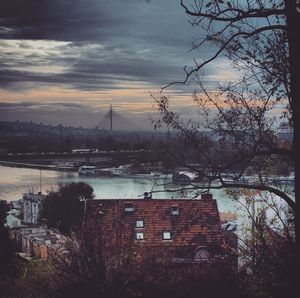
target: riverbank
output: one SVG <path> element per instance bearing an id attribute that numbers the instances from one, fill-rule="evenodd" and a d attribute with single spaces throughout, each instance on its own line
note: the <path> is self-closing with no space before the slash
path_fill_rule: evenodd
<path id="1" fill-rule="evenodd" d="M 16 162 L 0 161 L 0 165 L 9 167 L 22 168 L 26 168 L 43 170 L 62 171 L 77 172 L 77 169 L 73 167 L 69 166 L 48 165 L 40 164 L 30 164 L 28 163 Z"/>

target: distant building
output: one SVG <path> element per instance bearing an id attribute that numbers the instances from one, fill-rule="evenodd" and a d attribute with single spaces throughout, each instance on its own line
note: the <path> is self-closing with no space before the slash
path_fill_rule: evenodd
<path id="1" fill-rule="evenodd" d="M 293 130 L 289 123 L 285 122 L 281 122 L 277 130 L 277 135 L 280 139 L 285 140 L 291 142 L 292 142 L 293 138 Z"/>
<path id="2" fill-rule="evenodd" d="M 172 178 L 172 182 L 176 184 L 189 184 L 197 180 L 198 176 L 197 173 L 194 173 L 186 171 L 180 171 L 182 172 L 177 172 L 173 174 Z"/>
<path id="3" fill-rule="evenodd" d="M 27 193 L 23 194 L 23 222 L 26 224 L 36 224 L 41 210 L 41 205 L 42 201 L 46 196 L 42 194 L 40 192 L 37 194 L 31 193 Z"/>
<path id="4" fill-rule="evenodd" d="M 143 247 L 151 248 L 152 251 L 156 249 L 171 249 L 174 254 L 172 259 L 179 262 L 208 260 L 209 258 L 222 253 L 222 247 L 224 243 L 219 213 L 216 200 L 213 199 L 211 194 L 205 194 L 199 199 L 135 199 L 121 200 L 117 199 L 103 200 L 91 200 L 87 201 L 85 219 L 85 227 L 89 234 L 104 246 L 104 251 L 112 252 L 113 250 L 124 247 L 129 250 L 136 249 Z"/>

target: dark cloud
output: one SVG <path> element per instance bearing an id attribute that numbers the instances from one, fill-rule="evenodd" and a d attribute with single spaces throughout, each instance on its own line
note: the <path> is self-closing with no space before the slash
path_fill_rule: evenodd
<path id="1" fill-rule="evenodd" d="M 143 49 L 136 47 L 128 47 L 127 49 L 117 48 L 111 50 L 103 46 L 94 45 L 90 48 L 85 45 L 75 47 L 72 45 L 64 47 L 64 50 L 60 50 L 58 55 L 37 55 L 29 54 L 24 61 L 22 57 L 16 58 L 16 54 L 12 54 L 6 55 L 6 59 L 0 72 L 0 84 L 3 86 L 16 85 L 16 83 L 21 81 L 54 84 L 67 84 L 79 89 L 90 90 L 115 88 L 133 88 L 134 86 L 121 87 L 122 82 L 141 82 L 154 84 L 158 86 L 166 84 L 170 81 L 175 79 L 183 74 L 182 70 L 172 62 L 171 55 L 168 56 L 169 60 L 165 62 L 166 56 L 151 53 L 151 56 L 144 55 Z M 62 72 L 57 73 L 32 71 L 32 68 L 43 67 L 46 69 L 52 65 L 65 68 Z"/>
<path id="2" fill-rule="evenodd" d="M 6 64 L 2 68 L 0 83 L 3 88 L 15 88 L 21 82 L 37 82 L 37 86 L 41 84 L 67 84 L 82 90 L 91 90 L 115 88 L 131 88 L 130 86 L 120 87 L 123 82 L 144 82 L 155 87 L 164 85 L 171 81 L 181 79 L 184 75 L 182 69 L 185 64 L 189 64 L 193 55 L 187 53 L 193 39 L 198 32 L 187 23 L 187 18 L 177 0 L 151 1 L 150 6 L 146 1 L 140 0 L 50 0 L 3 0 L 0 15 L 0 50 Z M 45 45 L 43 50 L 36 51 L 33 44 L 40 40 L 49 41 L 50 46 L 53 41 L 68 43 L 61 45 L 57 43 L 54 48 L 50 49 Z M 47 71 L 47 66 L 61 67 L 62 71 Z M 12 51 L 10 41 L 20 40 L 14 47 L 19 51 Z M 39 72 L 40 67 L 44 67 L 43 71 Z"/>
<path id="3" fill-rule="evenodd" d="M 156 43 L 159 39 L 163 42 L 168 44 L 177 43 L 185 37 L 182 33 L 189 34 L 177 26 L 186 27 L 186 18 L 182 10 L 179 5 L 179 1 L 170 0 L 160 1 L 152 1 L 151 6 L 142 0 L 130 0 L 126 1 L 120 0 L 28 0 L 3 0 L 0 15 L 0 26 L 6 29 L 0 35 L 2 38 L 21 39 L 44 39 L 64 41 L 80 41 L 93 42 L 97 41 L 104 42 L 115 38 L 124 37 L 129 38 L 134 37 L 141 40 L 146 39 L 150 42 Z"/>
<path id="4" fill-rule="evenodd" d="M 112 21 L 106 17 L 105 12 L 101 9 L 101 5 L 104 1 L 84 0 L 86 1 L 74 0 L 12 0 L 3 0 L 0 15 L 1 20 L 0 23 L 1 26 L 7 28 L 6 32 L 2 32 L 2 38 L 21 39 L 38 39 L 63 40 L 81 40 L 94 39 L 99 32 L 99 28 L 105 28 L 110 25 Z M 118 20 L 114 20 L 114 24 L 118 23 Z"/>
<path id="5" fill-rule="evenodd" d="M 59 108 L 59 109 L 68 108 L 75 108 L 87 110 L 91 110 L 85 106 L 81 104 L 76 103 L 72 103 L 58 102 L 54 103 L 48 102 L 50 103 L 32 102 L 22 102 L 16 103 L 0 102 L 0 110 L 8 109 L 19 109 L 38 108 L 47 111 Z"/>

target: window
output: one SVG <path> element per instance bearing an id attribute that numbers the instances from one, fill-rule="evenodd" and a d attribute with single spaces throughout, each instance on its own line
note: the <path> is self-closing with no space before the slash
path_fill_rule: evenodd
<path id="1" fill-rule="evenodd" d="M 137 232 L 136 235 L 136 239 L 139 240 L 144 240 L 144 233 L 142 232 Z"/>
<path id="2" fill-rule="evenodd" d="M 209 254 L 209 253 L 206 248 L 207 247 L 198 247 L 196 250 L 195 255 L 194 257 L 195 261 L 204 261 L 208 260 L 210 255 Z"/>
<path id="3" fill-rule="evenodd" d="M 139 228 L 143 228 L 144 226 L 144 220 L 137 220 L 136 223 L 136 227 Z"/>
<path id="4" fill-rule="evenodd" d="M 164 231 L 163 234 L 163 240 L 171 240 L 171 233 L 167 231 Z"/>
<path id="5" fill-rule="evenodd" d="M 134 207 L 132 203 L 125 203 L 125 210 L 124 208 L 125 212 L 133 212 L 134 211 Z"/>
<path id="6" fill-rule="evenodd" d="M 171 214 L 174 215 L 179 215 L 179 208 L 176 206 L 172 206 L 171 209 Z"/>

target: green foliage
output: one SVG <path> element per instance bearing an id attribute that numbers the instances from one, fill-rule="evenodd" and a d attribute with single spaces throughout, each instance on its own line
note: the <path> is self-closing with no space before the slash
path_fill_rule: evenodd
<path id="1" fill-rule="evenodd" d="M 73 183 L 65 185 L 60 185 L 58 190 L 50 192 L 44 200 L 41 215 L 41 219 L 46 219 L 49 228 L 55 228 L 59 229 L 62 233 L 69 234 L 73 230 L 78 228 L 82 222 L 85 205 L 85 201 L 89 200 L 94 198 L 93 188 L 87 184 L 82 182 L 77 183 Z"/>

